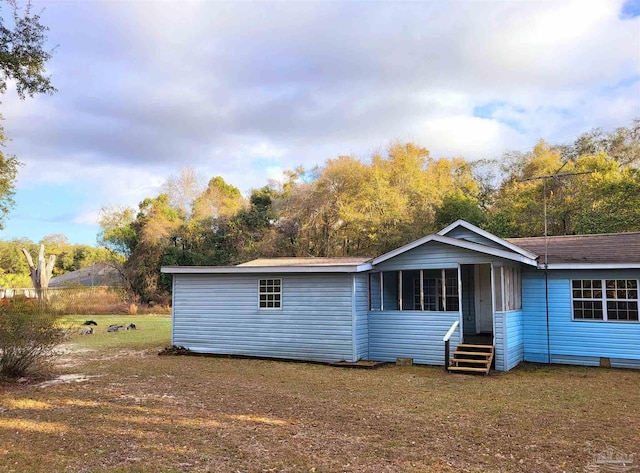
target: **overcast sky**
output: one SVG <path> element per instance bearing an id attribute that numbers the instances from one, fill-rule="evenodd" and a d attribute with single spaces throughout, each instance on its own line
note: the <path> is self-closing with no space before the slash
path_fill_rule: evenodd
<path id="1" fill-rule="evenodd" d="M 0 238 L 27 237 L 37 242 L 46 234 L 63 233 L 74 243 L 96 244 L 98 209 L 107 204 L 136 205 L 141 199 L 157 195 L 164 180 L 191 165 L 207 179 L 219 175 L 246 193 L 299 164 L 311 167 L 344 153 L 367 159 L 373 151 L 382 150 L 393 140 L 410 140 L 429 149 L 434 157 L 494 158 L 509 150 L 527 150 L 540 138 L 563 143 L 595 127 L 610 129 L 631 124 L 633 117 L 640 117 L 640 5 L 638 1 L 559 1 L 277 2 L 53 1 L 33 0 L 35 9 L 45 7 L 41 21 L 50 27 L 49 42 L 58 49 L 48 67 L 58 93 L 20 101 L 11 91 L 3 96 L 0 108 L 10 140 L 4 152 L 17 155 L 21 162 L 15 210 L 10 214 Z"/>

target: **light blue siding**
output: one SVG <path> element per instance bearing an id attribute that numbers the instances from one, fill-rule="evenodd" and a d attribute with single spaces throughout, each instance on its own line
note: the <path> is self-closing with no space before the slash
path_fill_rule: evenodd
<path id="1" fill-rule="evenodd" d="M 522 290 L 522 300 L 524 323 L 523 337 L 524 339 L 524 361 L 548 363 L 547 340 L 546 317 L 545 292 L 544 276 L 542 272 L 532 271 L 523 271 Z"/>
<path id="2" fill-rule="evenodd" d="M 512 251 L 512 250 L 496 242 L 484 237 L 461 226 L 454 229 L 445 235 L 445 236 L 462 240 L 464 240 L 480 244 L 494 248 L 508 251 Z"/>
<path id="3" fill-rule="evenodd" d="M 507 340 L 506 349 L 506 355 L 505 370 L 507 371 L 513 368 L 523 361 L 524 361 L 524 338 L 523 334 L 524 328 L 524 319 L 522 310 L 512 311 L 506 313 L 507 317 L 506 322 L 506 336 Z"/>
<path id="4" fill-rule="evenodd" d="M 640 366 L 640 322 L 616 322 L 576 321 L 572 320 L 571 296 L 571 279 L 640 279 L 640 271 L 626 270 L 601 271 L 550 271 L 548 284 L 549 300 L 549 345 L 547 345 L 547 322 L 545 302 L 545 287 L 544 272 L 527 271 L 523 273 L 523 316 L 524 360 L 536 362 L 548 362 L 547 346 L 551 354 L 551 362 L 588 365 L 598 365 L 601 357 L 610 358 L 612 366 Z"/>
<path id="5" fill-rule="evenodd" d="M 175 306 L 176 283 L 176 279 L 175 275 L 172 279 L 171 305 L 172 309 L 171 326 L 171 344 L 172 346 L 176 346 L 174 335 L 175 335 L 175 317 L 173 317 L 173 309 Z"/>
<path id="6" fill-rule="evenodd" d="M 596 356 L 584 356 L 570 355 L 552 354 L 552 362 L 556 364 L 567 364 L 574 365 L 591 366 L 595 367 L 600 366 L 601 358 Z M 634 359 L 636 360 L 615 358 L 609 358 L 610 366 L 614 368 L 621 368 L 640 369 L 640 360 Z"/>
<path id="7" fill-rule="evenodd" d="M 611 359 L 610 361 L 611 367 L 616 368 L 627 368 L 640 369 L 640 359 L 622 359 L 618 358 L 616 359 Z"/>
<path id="8" fill-rule="evenodd" d="M 368 308 L 369 304 L 368 287 L 368 274 L 358 274 L 353 276 L 354 280 L 355 296 L 354 301 L 354 313 L 356 330 L 354 335 L 356 352 L 353 360 L 368 359 L 369 351 Z"/>
<path id="9" fill-rule="evenodd" d="M 494 336 L 495 352 L 495 368 L 499 371 L 507 371 L 513 368 L 523 361 L 524 357 L 523 326 L 523 315 L 521 310 L 515 310 L 506 312 L 498 312 L 494 314 L 495 328 Z"/>
<path id="10" fill-rule="evenodd" d="M 381 263 L 374 270 L 385 271 L 384 311 L 369 310 L 369 297 L 373 307 L 380 307 L 380 279 L 376 272 L 369 295 L 369 274 L 328 273 L 274 274 L 175 274 L 173 282 L 172 344 L 185 346 L 195 352 L 324 361 L 356 361 L 360 359 L 394 361 L 400 357 L 413 358 L 416 364 L 444 365 L 444 335 L 455 321 L 462 320 L 467 335 L 475 334 L 474 265 L 490 263 L 504 265 L 506 260 L 485 254 L 432 241 Z M 499 370 L 510 370 L 522 361 L 563 363 L 598 366 L 602 358 L 608 358 L 613 367 L 640 368 L 640 322 L 572 321 L 571 279 L 640 279 L 640 270 L 552 271 L 548 273 L 548 317 L 546 304 L 544 271 L 522 267 L 522 310 L 494 313 L 495 368 Z M 461 267 L 462 297 L 461 312 L 444 312 L 398 311 L 397 271 L 423 270 Z M 258 308 L 258 279 L 282 278 L 282 309 L 262 309 Z M 463 229 L 457 229 L 449 235 L 488 245 L 493 242 Z M 461 341 L 459 327 L 451 339 L 452 351 Z"/>
<path id="11" fill-rule="evenodd" d="M 413 358 L 415 364 L 444 365 L 444 343 L 442 339 L 454 322 L 459 320 L 459 312 L 451 312 L 379 311 L 371 311 L 369 315 L 369 351 L 370 359 L 382 361 L 395 361 L 399 357 Z M 451 339 L 451 351 L 460 343 L 460 332 L 458 328 Z"/>
<path id="12" fill-rule="evenodd" d="M 472 264 L 496 262 L 502 263 L 506 260 L 489 255 L 432 241 L 427 244 L 414 248 L 377 265 L 375 269 L 379 271 L 400 270 L 420 269 L 439 268 L 457 268 L 459 264 Z"/>
<path id="13" fill-rule="evenodd" d="M 184 346 L 196 352 L 327 361 L 353 361 L 353 296 L 352 274 L 332 274 L 269 275 L 270 278 L 278 277 L 282 279 L 282 309 L 258 309 L 258 280 L 268 276 L 248 275 L 196 275 L 176 274 L 174 278 L 173 309 L 173 344 Z"/>
<path id="14" fill-rule="evenodd" d="M 496 312 L 494 315 L 494 346 L 495 368 L 498 371 L 506 371 L 506 359 L 505 355 L 507 342 L 506 337 L 506 314 L 503 312 Z"/>

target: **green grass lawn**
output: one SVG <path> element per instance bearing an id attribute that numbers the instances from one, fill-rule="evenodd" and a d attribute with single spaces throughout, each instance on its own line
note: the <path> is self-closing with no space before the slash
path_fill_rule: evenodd
<path id="1" fill-rule="evenodd" d="M 44 387 L 36 382 L 0 386 L 0 472 L 73 472 L 109 473 L 246 472 L 351 472 L 356 473 L 403 472 L 417 473 L 456 472 L 607 472 L 595 459 L 609 448 L 633 456 L 640 467 L 640 371 L 558 366 L 524 365 L 509 373 L 492 373 L 489 377 L 446 374 L 442 368 L 390 366 L 375 370 L 357 370 L 313 364 L 261 360 L 206 357 L 157 356 L 159 349 L 169 345 L 170 320 L 165 317 L 143 316 L 95 317 L 99 327 L 95 336 L 74 336 L 70 341 L 71 353 L 60 354 L 57 371 L 69 381 Z M 139 328 L 136 332 L 105 333 L 107 325 L 134 321 Z M 67 317 L 66 323 L 80 324 L 89 317 Z"/>
<path id="2" fill-rule="evenodd" d="M 61 326 L 76 334 L 71 337 L 71 342 L 81 348 L 102 349 L 130 348 L 143 349 L 170 345 L 171 332 L 171 318 L 167 315 L 142 315 L 138 316 L 124 315 L 117 316 L 109 315 L 97 315 L 89 316 L 84 315 L 80 316 L 64 316 L 60 321 Z M 86 326 L 82 323 L 88 320 L 95 321 L 98 325 L 92 327 L 95 333 L 85 336 L 76 335 Z M 129 330 L 121 329 L 117 332 L 107 332 L 107 327 L 113 324 L 126 326 L 132 323 L 136 325 L 136 330 Z"/>

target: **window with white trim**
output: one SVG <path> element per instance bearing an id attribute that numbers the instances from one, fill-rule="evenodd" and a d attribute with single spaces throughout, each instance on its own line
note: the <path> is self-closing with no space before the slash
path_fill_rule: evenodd
<path id="1" fill-rule="evenodd" d="M 259 279 L 259 309 L 281 309 L 282 285 L 282 279 Z"/>
<path id="2" fill-rule="evenodd" d="M 572 298 L 573 320 L 581 320 L 624 321 L 639 321 L 638 300 L 638 279 L 597 279 L 595 280 L 572 280 Z"/>

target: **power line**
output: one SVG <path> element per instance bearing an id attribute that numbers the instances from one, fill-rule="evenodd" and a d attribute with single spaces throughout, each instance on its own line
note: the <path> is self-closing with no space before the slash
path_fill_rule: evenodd
<path id="1" fill-rule="evenodd" d="M 543 180 L 543 207 L 544 229 L 544 242 L 545 246 L 544 259 L 545 289 L 546 326 L 547 336 L 547 347 L 548 363 L 551 364 L 550 333 L 549 306 L 548 266 L 548 234 L 547 211 L 547 181 L 550 179 L 557 179 L 575 176 L 579 175 L 592 174 L 592 171 L 565 173 L 558 173 L 565 166 L 565 162 L 554 174 L 535 176 L 518 180 L 517 182 L 521 182 L 539 180 Z"/>
<path id="2" fill-rule="evenodd" d="M 538 180 L 543 180 L 543 209 L 544 227 L 545 249 L 545 260 L 544 262 L 546 270 L 548 263 L 548 233 L 547 210 L 547 181 L 550 179 L 558 179 L 562 178 L 588 174 L 592 174 L 594 171 L 575 172 L 559 173 L 558 171 L 562 170 L 566 163 L 564 163 L 558 170 L 556 173 L 547 175 L 534 176 L 532 177 L 519 179 L 517 182 L 522 182 Z"/>
<path id="3" fill-rule="evenodd" d="M 614 133 L 617 129 L 632 126 L 635 121 L 639 119 L 638 116 L 630 119 L 610 124 L 606 127 L 598 126 L 592 127 L 587 130 L 581 132 L 576 135 L 569 135 L 558 137 L 553 138 L 555 145 L 552 144 L 552 146 L 558 145 L 562 142 L 564 142 L 567 140 L 571 140 L 575 141 L 579 137 L 594 131 L 600 131 L 604 133 Z M 549 142 L 550 140 L 544 140 Z"/>

